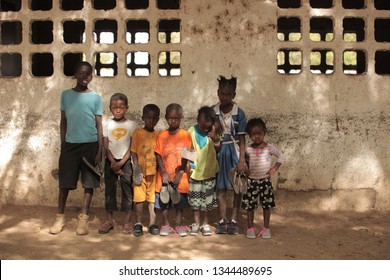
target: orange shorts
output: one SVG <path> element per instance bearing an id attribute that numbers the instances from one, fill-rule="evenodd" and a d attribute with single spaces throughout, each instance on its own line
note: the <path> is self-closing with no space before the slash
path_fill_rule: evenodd
<path id="1" fill-rule="evenodd" d="M 148 175 L 150 176 L 145 176 L 142 181 L 141 185 L 137 186 L 138 185 L 133 185 L 133 189 L 134 193 L 133 200 L 136 203 L 144 202 L 146 201 L 150 203 L 154 203 L 155 201 L 155 193 L 156 179 L 156 175 Z"/>

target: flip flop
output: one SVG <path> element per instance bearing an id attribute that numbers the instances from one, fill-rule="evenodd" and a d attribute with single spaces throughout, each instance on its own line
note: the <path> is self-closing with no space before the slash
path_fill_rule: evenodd
<path id="1" fill-rule="evenodd" d="M 178 204 L 180 202 L 181 198 L 180 192 L 178 191 L 177 186 L 175 186 L 171 181 L 168 185 L 168 191 L 171 199 L 173 203 L 174 204 Z"/>
<path id="2" fill-rule="evenodd" d="M 160 199 L 162 203 L 167 204 L 169 201 L 169 197 L 168 186 L 167 184 L 163 184 L 161 187 L 160 192 Z"/>
<path id="3" fill-rule="evenodd" d="M 133 169 L 133 184 L 138 186 L 141 185 L 142 181 L 142 180 L 144 176 L 142 172 L 141 168 L 139 164 L 133 163 L 132 167 Z"/>

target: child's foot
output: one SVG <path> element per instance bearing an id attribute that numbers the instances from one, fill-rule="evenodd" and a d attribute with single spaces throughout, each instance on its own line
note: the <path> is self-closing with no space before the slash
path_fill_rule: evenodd
<path id="1" fill-rule="evenodd" d="M 159 235 L 160 233 L 160 236 L 167 236 L 172 232 L 172 228 L 169 225 L 165 225 L 161 227 L 160 231 Z"/>
<path id="2" fill-rule="evenodd" d="M 253 227 L 249 228 L 248 228 L 246 233 L 246 237 L 252 239 L 256 238 L 256 229 Z"/>
<path id="3" fill-rule="evenodd" d="M 148 230 L 150 234 L 154 235 L 158 235 L 159 233 L 159 227 L 157 225 L 153 224 L 154 225 L 150 225 Z"/>
<path id="4" fill-rule="evenodd" d="M 189 234 L 193 236 L 195 236 L 199 234 L 199 224 L 195 223 L 193 223 L 190 227 L 190 232 Z"/>
<path id="5" fill-rule="evenodd" d="M 88 222 L 89 216 L 87 214 L 81 213 L 78 217 L 78 225 L 76 229 L 76 234 L 79 235 L 87 235 L 89 232 L 88 226 Z"/>
<path id="6" fill-rule="evenodd" d="M 114 228 L 114 226 L 110 221 L 106 221 L 99 227 L 98 232 L 100 234 L 106 234 Z"/>
<path id="7" fill-rule="evenodd" d="M 137 237 L 139 237 L 143 235 L 143 227 L 141 223 L 136 223 L 134 226 L 133 231 L 133 235 Z"/>
<path id="8" fill-rule="evenodd" d="M 217 226 L 216 233 L 217 234 L 226 234 L 227 232 L 227 224 L 225 220 L 221 219 Z"/>
<path id="9" fill-rule="evenodd" d="M 238 233 L 238 226 L 236 222 L 235 221 L 231 221 L 228 225 L 227 232 L 228 234 L 233 235 L 237 235 Z"/>
<path id="10" fill-rule="evenodd" d="M 210 225 L 206 224 L 203 224 L 201 227 L 202 235 L 204 236 L 208 236 L 212 235 L 212 233 Z"/>
<path id="11" fill-rule="evenodd" d="M 49 233 L 52 234 L 56 234 L 60 233 L 63 229 L 65 225 L 65 215 L 63 214 L 57 214 L 56 216 L 56 220 L 52 227 L 49 229 Z"/>
<path id="12" fill-rule="evenodd" d="M 186 228 L 183 226 L 176 226 L 175 231 L 176 232 L 178 236 L 183 237 L 184 237 L 188 235 L 187 232 Z"/>
<path id="13" fill-rule="evenodd" d="M 271 234 L 269 229 L 264 227 L 262 229 L 257 236 L 261 236 L 263 239 L 267 239 L 271 238 Z"/>

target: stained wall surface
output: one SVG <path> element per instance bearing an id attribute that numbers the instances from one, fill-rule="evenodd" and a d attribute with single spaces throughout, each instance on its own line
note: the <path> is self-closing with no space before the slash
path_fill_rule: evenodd
<path id="1" fill-rule="evenodd" d="M 183 127 L 187 128 L 196 121 L 197 107 L 217 103 L 217 75 L 238 76 L 236 101 L 244 110 L 249 118 L 260 116 L 266 120 L 268 127 L 267 141 L 277 144 L 285 154 L 287 160 L 273 180 L 276 192 L 277 206 L 281 209 L 335 210 L 342 209 L 363 211 L 373 209 L 390 210 L 390 148 L 389 133 L 390 43 L 385 31 L 390 18 L 390 9 L 385 1 L 358 1 L 349 8 L 348 4 L 355 1 L 337 1 L 215 0 L 181 1 L 178 9 L 161 9 L 163 1 L 138 1 L 148 3 L 147 9 L 128 8 L 128 1 L 81 1 L 82 9 L 64 10 L 65 1 L 53 0 L 50 10 L 31 9 L 32 1 L 22 1 L 19 11 L 17 1 L 1 1 L 0 22 L 1 37 L 0 48 L 1 67 L 0 86 L 0 203 L 56 205 L 58 184 L 59 128 L 60 113 L 59 104 L 61 91 L 75 85 L 70 73 L 72 62 L 66 54 L 83 54 L 85 59 L 103 71 L 95 75 L 90 86 L 103 95 L 104 117 L 110 117 L 108 105 L 110 94 L 123 91 L 130 99 L 128 117 L 137 121 L 141 126 L 141 108 L 148 103 L 155 103 L 163 110 L 171 102 L 181 103 L 185 112 Z M 134 43 L 128 38 L 133 21 L 147 21 L 150 26 L 133 27 L 148 35 L 145 43 Z M 69 205 L 80 205 L 80 188 L 69 195 Z M 85 22 L 85 29 L 78 29 L 71 25 L 65 32 L 64 27 L 69 20 Z M 92 203 L 97 206 L 103 206 L 103 192 L 98 191 Z M 96 2 L 114 3 L 114 8 L 96 9 Z M 113 43 L 105 43 L 104 33 L 115 33 Z M 139 62 L 130 53 L 143 52 Z M 165 121 L 161 119 L 157 128 L 165 129 Z M 165 52 L 170 52 L 170 63 L 165 62 Z M 33 22 L 50 21 L 40 25 L 33 27 Z M 103 20 L 117 22 L 113 26 Z"/>

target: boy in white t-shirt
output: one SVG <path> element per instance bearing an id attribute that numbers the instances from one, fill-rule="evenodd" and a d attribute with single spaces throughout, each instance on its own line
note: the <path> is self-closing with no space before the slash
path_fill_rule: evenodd
<path id="1" fill-rule="evenodd" d="M 129 235 L 132 231 L 131 217 L 133 209 L 132 184 L 132 167 L 130 157 L 130 150 L 132 133 L 138 125 L 133 121 L 126 119 L 125 114 L 128 109 L 128 98 L 122 93 L 115 93 L 110 100 L 110 110 L 114 117 L 103 124 L 103 140 L 106 151 L 105 176 L 105 206 L 107 215 L 107 219 L 99 228 L 99 233 L 103 234 L 107 233 L 114 228 L 113 215 L 113 211 L 117 211 L 116 190 L 116 185 L 118 179 L 120 182 L 122 191 L 121 210 L 126 213 L 122 232 Z"/>

